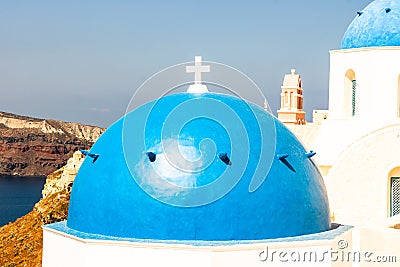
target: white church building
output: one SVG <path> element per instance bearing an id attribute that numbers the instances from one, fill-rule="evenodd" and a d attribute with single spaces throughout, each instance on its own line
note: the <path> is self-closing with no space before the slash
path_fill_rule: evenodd
<path id="1" fill-rule="evenodd" d="M 145 104 L 127 114 L 107 129 L 93 147 L 80 168 L 73 185 L 67 221 L 43 226 L 43 267 L 66 266 L 98 267 L 103 266 L 268 266 L 400 266 L 400 231 L 396 229 L 400 222 L 400 171 L 400 0 L 375 0 L 358 13 L 344 35 L 340 49 L 330 51 L 329 111 L 314 111 L 314 123 L 306 123 L 303 107 L 303 86 L 300 75 L 293 70 L 285 76 L 281 95 L 281 108 L 278 112 L 278 118 L 254 104 L 236 97 L 208 92 L 207 86 L 202 83 L 201 72 L 212 72 L 208 66 L 202 66 L 201 58 L 197 56 L 194 66 L 187 66 L 186 71 L 195 73 L 195 81 L 186 93 L 169 95 Z"/>
<path id="2" fill-rule="evenodd" d="M 317 152 L 316 161 L 326 172 L 325 182 L 327 185 L 332 215 L 337 222 L 353 225 L 366 225 L 371 226 L 384 225 L 391 222 L 390 217 L 400 214 L 400 1 L 378 1 L 373 2 L 358 14 L 347 30 L 342 40 L 341 49 L 330 51 L 329 108 L 325 119 L 304 126 L 294 125 L 289 126 L 309 148 Z"/>

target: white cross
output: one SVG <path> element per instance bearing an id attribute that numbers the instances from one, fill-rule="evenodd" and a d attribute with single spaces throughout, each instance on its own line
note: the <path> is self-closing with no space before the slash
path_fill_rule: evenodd
<path id="1" fill-rule="evenodd" d="M 195 56 L 195 65 L 193 66 L 186 66 L 186 72 L 189 73 L 195 73 L 195 84 L 201 84 L 202 82 L 202 73 L 205 72 L 210 72 L 210 67 L 209 65 L 205 66 L 202 65 L 202 57 L 200 56 Z"/>

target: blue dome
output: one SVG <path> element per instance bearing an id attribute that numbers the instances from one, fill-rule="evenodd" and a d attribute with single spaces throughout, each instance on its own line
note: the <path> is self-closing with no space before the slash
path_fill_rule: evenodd
<path id="1" fill-rule="evenodd" d="M 210 93 L 198 95 L 182 93 L 164 97 L 137 108 L 109 127 L 91 149 L 91 153 L 100 155 L 97 160 L 87 157 L 79 170 L 72 188 L 67 226 L 80 232 L 118 237 L 158 240 L 205 240 L 210 241 L 233 240 L 255 240 L 302 235 L 330 230 L 330 217 L 327 195 L 321 175 L 301 144 L 287 128 L 274 117 L 257 106 L 235 97 Z"/>
<path id="2" fill-rule="evenodd" d="M 396 0 L 376 0 L 370 4 L 362 11 L 357 15 L 348 28 L 342 40 L 341 49 L 359 48 L 366 47 L 398 46 L 400 46 L 400 1 Z"/>

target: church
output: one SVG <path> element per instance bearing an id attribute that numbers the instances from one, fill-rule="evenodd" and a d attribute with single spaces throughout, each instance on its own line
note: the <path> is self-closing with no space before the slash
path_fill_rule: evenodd
<path id="1" fill-rule="evenodd" d="M 282 108 L 278 112 L 281 119 L 310 148 L 317 152 L 316 160 L 325 172 L 325 182 L 328 188 L 332 216 L 339 222 L 354 225 L 378 226 L 390 223 L 390 217 L 400 214 L 400 63 L 400 1 L 374 1 L 365 9 L 359 12 L 345 33 L 339 50 L 330 50 L 329 111 L 313 111 L 314 122 L 305 125 L 297 120 L 305 116 L 301 108 L 302 94 L 296 94 L 291 98 L 285 92 L 292 94 L 288 89 L 288 76 L 298 81 L 290 84 L 289 88 L 301 90 L 301 80 L 299 75 L 287 75 L 282 88 Z M 298 103 L 299 108 L 291 106 L 286 103 Z M 285 101 L 289 98 L 294 101 Z"/>
<path id="2" fill-rule="evenodd" d="M 281 91 L 281 106 L 277 118 L 270 112 L 240 97 L 210 92 L 202 78 L 202 73 L 212 71 L 212 67 L 203 65 L 200 57 L 196 57 L 194 66 L 186 66 L 186 72 L 195 74 L 194 81 L 185 92 L 168 95 L 149 102 L 131 111 L 108 128 L 91 149 L 76 176 L 72 190 L 67 221 L 43 226 L 43 266 L 267 266 L 397 266 L 400 259 L 399 245 L 400 233 L 396 228 L 396 217 L 400 212 L 400 64 L 400 2 L 391 0 L 375 0 L 358 13 L 344 35 L 340 49 L 330 51 L 329 111 L 314 111 L 313 122 L 306 122 L 303 107 L 303 86 L 300 75 L 294 70 L 285 76 Z"/>

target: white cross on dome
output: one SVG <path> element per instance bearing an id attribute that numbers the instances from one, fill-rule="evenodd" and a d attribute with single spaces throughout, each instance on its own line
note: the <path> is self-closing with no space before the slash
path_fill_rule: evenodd
<path id="1" fill-rule="evenodd" d="M 208 92 L 208 89 L 206 85 L 202 84 L 202 73 L 210 72 L 210 66 L 208 65 L 202 65 L 202 57 L 200 56 L 195 56 L 195 65 L 193 66 L 186 66 L 186 72 L 189 73 L 195 73 L 195 75 L 194 84 L 190 85 L 187 91 L 189 93 L 203 93 Z"/>

